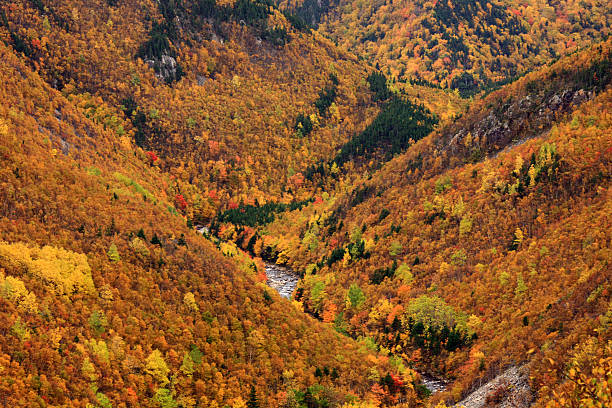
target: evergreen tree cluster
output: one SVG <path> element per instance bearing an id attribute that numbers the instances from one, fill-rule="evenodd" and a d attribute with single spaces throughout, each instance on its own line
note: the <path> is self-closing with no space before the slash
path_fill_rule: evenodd
<path id="1" fill-rule="evenodd" d="M 176 25 L 176 21 L 178 14 L 181 10 L 181 5 L 173 0 L 159 0 L 158 5 L 159 10 L 164 19 L 161 23 L 154 21 L 147 40 L 139 47 L 136 57 L 144 59 L 151 59 L 155 61 L 154 68 L 157 73 L 161 67 L 160 61 L 164 55 L 174 57 L 177 55 L 171 47 L 172 41 L 178 41 L 178 28 Z M 167 82 L 174 82 L 180 80 L 184 75 L 183 68 L 177 63 L 176 74 L 172 77 L 167 79 Z"/>
<path id="2" fill-rule="evenodd" d="M 313 200 L 306 200 L 302 201 L 296 201 L 288 204 L 280 203 L 267 203 L 261 206 L 257 204 L 251 205 L 240 204 L 237 208 L 229 209 L 217 215 L 216 222 L 221 223 L 231 223 L 238 226 L 248 226 L 253 227 L 267 224 L 274 221 L 276 214 L 287 211 L 292 211 L 300 209 L 309 204 Z"/>
<path id="3" fill-rule="evenodd" d="M 299 113 L 296 119 L 296 123 L 294 129 L 299 136 L 306 136 L 312 132 L 314 126 L 312 121 L 310 117 L 303 113 Z"/>
<path id="4" fill-rule="evenodd" d="M 330 266 L 336 262 L 342 260 L 344 255 L 344 248 L 340 247 L 339 248 L 335 248 L 330 254 L 324 261 L 326 262 L 328 266 Z"/>
<path id="5" fill-rule="evenodd" d="M 0 27 L 4 26 L 9 33 L 12 42 L 12 46 L 16 52 L 21 53 L 28 57 L 33 57 L 33 51 L 26 41 L 16 32 L 10 28 L 5 12 L 1 7 L 0 9 Z"/>
<path id="6" fill-rule="evenodd" d="M 380 268 L 374 271 L 370 278 L 370 282 L 373 284 L 378 285 L 383 282 L 385 278 L 393 278 L 398 266 L 396 261 L 394 260 L 393 264 L 389 267 L 385 268 Z"/>
<path id="7" fill-rule="evenodd" d="M 149 147 L 153 142 L 162 143 L 167 140 L 168 134 L 161 128 L 151 121 L 152 118 L 140 108 L 132 96 L 129 96 L 121 101 L 121 108 L 127 117 L 132 123 L 135 129 L 134 138 L 135 143 L 140 147 Z"/>
<path id="8" fill-rule="evenodd" d="M 365 241 L 362 239 L 357 242 L 353 242 L 349 243 L 347 247 L 348 251 L 351 255 L 351 258 L 355 260 L 357 259 L 364 258 L 366 259 L 369 258 L 370 254 L 369 252 L 365 250 Z"/>
<path id="9" fill-rule="evenodd" d="M 274 6 L 272 2 L 268 0 L 238 0 L 232 5 L 218 5 L 216 0 L 199 0 L 192 6 L 193 14 L 197 17 L 207 20 L 212 20 L 216 25 L 223 22 L 232 20 L 255 29 L 256 33 L 263 39 L 275 45 L 285 45 L 289 38 L 287 31 L 281 27 L 269 27 L 267 23 L 268 16 L 272 14 Z M 288 18 L 288 21 L 298 30 L 304 31 L 303 24 L 295 18 Z"/>
<path id="10" fill-rule="evenodd" d="M 479 91 L 479 86 L 476 80 L 473 75 L 467 72 L 463 72 L 462 74 L 457 76 L 453 78 L 450 85 L 452 89 L 457 89 L 461 97 L 466 98 L 473 95 Z"/>
<path id="11" fill-rule="evenodd" d="M 289 7 L 288 11 L 309 26 L 316 29 L 320 21 L 330 9 L 330 0 L 305 0 L 298 4 Z"/>
<path id="12" fill-rule="evenodd" d="M 137 57 L 143 58 L 153 58 L 160 59 L 164 55 L 173 55 L 170 46 L 170 41 L 168 33 L 170 31 L 169 26 L 165 23 L 161 23 L 153 22 L 151 30 L 149 33 L 149 37 L 146 42 L 141 45 L 137 54 Z"/>
<path id="13" fill-rule="evenodd" d="M 468 21 L 473 20 L 475 16 L 482 10 L 486 11 L 486 22 L 491 26 L 499 25 L 499 21 L 504 24 L 517 24 L 509 22 L 516 17 L 509 18 L 503 6 L 486 0 L 456 0 L 451 3 L 445 2 L 436 2 L 433 15 L 435 19 L 446 27 L 457 28 L 464 21 Z M 527 32 L 523 27 L 520 32 Z"/>
<path id="14" fill-rule="evenodd" d="M 259 404 L 258 400 L 254 386 L 251 386 L 251 390 L 249 394 L 249 399 L 246 404 L 247 408 L 259 408 Z"/>
<path id="15" fill-rule="evenodd" d="M 314 105 L 317 109 L 320 116 L 326 118 L 329 114 L 329 109 L 334 102 L 337 96 L 337 87 L 339 83 L 337 76 L 332 72 L 329 77 L 330 82 L 324 89 L 320 91 L 317 100 L 315 100 Z M 300 113 L 296 119 L 296 124 L 294 125 L 294 129 L 299 136 L 306 136 L 311 133 L 314 127 L 313 121 L 308 114 Z"/>
<path id="16" fill-rule="evenodd" d="M 370 88 L 374 93 L 374 99 L 385 101 L 381 111 L 371 124 L 363 131 L 355 136 L 343 146 L 334 160 L 339 166 L 352 159 L 359 158 L 367 159 L 377 153 L 384 153 L 388 158 L 405 150 L 411 142 L 416 142 L 429 134 L 438 121 L 436 117 L 423 106 L 415 104 L 395 94 L 388 88 L 385 76 L 380 73 L 373 73 L 368 78 Z"/>
<path id="17" fill-rule="evenodd" d="M 351 256 L 351 260 L 364 259 L 368 259 L 371 254 L 365 250 L 365 240 L 361 240 L 357 242 L 351 242 L 345 247 L 339 247 L 332 250 L 330 254 L 317 263 L 317 268 L 321 268 L 325 264 L 330 266 L 344 258 L 344 255 L 347 251 Z"/>
<path id="18" fill-rule="evenodd" d="M 281 11 L 285 17 L 290 24 L 298 31 L 307 32 L 312 28 L 310 24 L 300 16 L 292 13 L 286 10 Z"/>
<path id="19" fill-rule="evenodd" d="M 317 109 L 322 117 L 326 117 L 329 113 L 329 109 L 335 100 L 337 93 L 338 79 L 336 75 L 332 73 L 330 76 L 330 84 L 325 87 L 319 94 L 318 98 L 314 104 Z"/>
<path id="20" fill-rule="evenodd" d="M 477 337 L 476 334 L 470 336 L 467 332 L 456 327 L 449 327 L 445 324 L 440 327 L 433 325 L 426 327 L 422 321 L 415 321 L 410 317 L 407 322 L 407 331 L 414 345 L 419 348 L 430 352 L 434 355 L 438 355 L 443 349 L 451 352 L 468 345 Z"/>
<path id="21" fill-rule="evenodd" d="M 326 366 L 325 365 L 322 369 L 318 367 L 315 370 L 315 377 L 321 378 L 325 376 L 330 376 L 332 380 L 336 380 L 339 376 L 335 367 L 331 370 Z"/>
<path id="22" fill-rule="evenodd" d="M 369 84 L 370 89 L 374 94 L 373 101 L 384 101 L 388 99 L 392 96 L 392 92 L 387 85 L 387 79 L 385 75 L 380 72 L 373 72 L 368 76 L 367 80 Z"/>

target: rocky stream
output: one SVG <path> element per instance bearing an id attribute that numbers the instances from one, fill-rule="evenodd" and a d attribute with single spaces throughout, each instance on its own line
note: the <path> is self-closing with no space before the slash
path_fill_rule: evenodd
<path id="1" fill-rule="evenodd" d="M 265 265 L 265 270 L 267 278 L 267 284 L 278 292 L 283 297 L 290 299 L 296 287 L 299 280 L 299 276 L 287 268 L 278 265 L 267 263 Z"/>

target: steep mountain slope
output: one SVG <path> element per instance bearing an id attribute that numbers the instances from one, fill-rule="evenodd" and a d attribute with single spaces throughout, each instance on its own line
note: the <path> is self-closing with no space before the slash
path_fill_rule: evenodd
<path id="1" fill-rule="evenodd" d="M 23 55 L 48 82 L 67 95 L 100 97 L 109 107 L 109 112 L 99 112 L 95 103 L 90 107 L 92 116 L 159 156 L 164 169 L 172 169 L 180 180 L 195 183 L 207 197 L 184 191 L 186 202 L 200 206 L 196 217 L 210 218 L 218 207 L 243 200 L 293 199 L 285 187 L 292 176 L 319 160 L 333 155 L 334 149 L 363 127 L 378 109 L 370 101 L 364 82 L 366 70 L 353 55 L 342 52 L 320 36 L 294 28 L 281 13 L 263 2 L 246 0 L 226 3 L 188 1 L 182 2 L 145 0 L 134 2 L 112 1 L 35 1 L 23 0 L 4 5 L 0 37 Z M 115 122 L 122 116 L 130 120 L 120 129 Z"/>
<path id="2" fill-rule="evenodd" d="M 0 402 L 14 406 L 147 407 L 407 407 L 460 401 L 544 406 L 609 405 L 612 359 L 610 262 L 612 61 L 609 34 L 610 4 L 597 1 L 501 1 L 367 2 L 298 0 L 280 4 L 307 19 L 276 9 L 270 0 L 19 0 L 0 4 Z M 266 287 L 262 257 L 289 266 L 304 276 L 290 303 Z M 449 387 L 431 398 L 415 370 L 442 379 Z M 194 224 L 206 224 L 213 235 L 195 233 Z"/>
<path id="3" fill-rule="evenodd" d="M 21 0 L 2 6 L 0 37 L 24 56 L 48 82 L 67 95 L 102 98 L 108 111 L 101 111 L 95 102 L 87 102 L 90 116 L 160 157 L 159 165 L 175 174 L 178 181 L 196 185 L 200 191 L 180 190 L 186 200 L 190 217 L 202 222 L 209 220 L 218 210 L 243 201 L 248 203 L 311 198 L 312 186 L 301 177 L 306 167 L 333 158 L 337 149 L 355 133 L 359 133 L 379 111 L 366 84 L 367 68 L 351 54 L 341 51 L 330 42 L 260 0 L 243 0 L 235 2 L 195 1 L 89 1 Z M 427 100 L 427 108 L 443 117 L 455 114 L 461 109 L 456 96 L 448 96 L 442 90 L 409 87 L 408 95 Z M 128 119 L 121 128 L 117 124 L 118 117 Z"/>
<path id="4" fill-rule="evenodd" d="M 174 208 L 182 203 L 171 175 L 161 171 L 141 149 L 116 135 L 116 126 L 128 126 L 122 118 L 107 128 L 88 117 L 94 101 L 98 111 L 111 108 L 99 99 L 87 99 L 53 90 L 8 48 L 0 43 L 0 175 L 0 399 L 3 405 L 21 407 L 45 406 L 242 407 L 248 399 L 262 407 L 274 407 L 306 399 L 339 405 L 356 397 L 369 397 L 371 385 L 392 373 L 406 382 L 396 394 L 413 401 L 412 382 L 416 380 L 414 373 L 357 344 L 304 315 L 261 283 L 256 262 L 237 252 L 224 257 L 215 245 L 186 226 L 186 219 Z"/>
<path id="5" fill-rule="evenodd" d="M 524 396 L 542 405 L 563 399 L 589 398 L 591 392 L 609 395 L 608 360 L 584 357 L 587 350 L 598 348 L 603 359 L 610 336 L 610 181 L 612 153 L 610 123 L 612 100 L 610 69 L 612 41 L 606 41 L 531 74 L 470 106 L 468 113 L 415 144 L 371 176 L 340 175 L 337 189 L 302 209 L 284 215 L 241 242 L 250 242 L 256 253 L 271 256 L 305 274 L 295 296 L 310 313 L 353 337 L 370 337 L 382 351 L 395 353 L 410 363 L 454 381 L 448 390 L 435 398 L 456 402 L 484 381 L 494 378 L 505 367 L 527 363 L 533 394 Z M 565 382 L 568 376 L 575 380 L 580 375 L 602 388 L 594 391 L 579 383 Z M 508 391 L 499 390 L 500 399 Z"/>
<path id="6" fill-rule="evenodd" d="M 319 30 L 342 46 L 378 64 L 391 76 L 406 80 L 420 79 L 458 89 L 465 95 L 473 94 L 480 87 L 507 80 L 600 39 L 605 39 L 610 33 L 610 3 L 605 1 L 517 1 L 511 0 L 489 1 L 445 0 L 435 1 L 407 0 L 370 2 L 337 0 L 328 5 L 321 3 Z M 310 0 L 300 1 L 280 1 L 281 6 L 297 13 L 305 13 L 312 9 Z"/>

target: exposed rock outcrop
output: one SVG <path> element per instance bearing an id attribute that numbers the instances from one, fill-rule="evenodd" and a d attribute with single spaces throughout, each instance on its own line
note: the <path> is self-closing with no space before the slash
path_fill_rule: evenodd
<path id="1" fill-rule="evenodd" d="M 460 402 L 453 407 L 458 408 L 477 408 L 494 406 L 504 408 L 525 408 L 530 406 L 534 398 L 534 395 L 529 385 L 529 371 L 527 365 L 519 367 L 514 366 L 509 368 L 490 381 L 482 385 Z"/>
<path id="2" fill-rule="evenodd" d="M 489 155 L 497 153 L 511 143 L 539 134 L 541 130 L 548 128 L 556 116 L 568 112 L 571 106 L 580 104 L 593 97 L 594 92 L 586 92 L 582 89 L 574 90 L 566 89 L 547 97 L 540 95 L 527 95 L 522 98 L 511 100 L 495 109 L 491 110 L 488 115 L 473 123 L 468 127 L 448 136 L 449 142 L 443 149 L 447 149 L 454 154 L 469 149 L 466 153 L 471 154 L 470 161 L 475 161 Z M 479 156 L 474 154 L 474 149 L 477 142 Z M 469 139 L 475 142 L 467 140 L 469 134 Z"/>
<path id="3" fill-rule="evenodd" d="M 145 62 L 152 68 L 153 68 L 157 77 L 167 83 L 169 83 L 180 79 L 183 75 L 181 67 L 177 63 L 174 57 L 166 54 L 163 54 L 160 59 L 149 59 Z"/>

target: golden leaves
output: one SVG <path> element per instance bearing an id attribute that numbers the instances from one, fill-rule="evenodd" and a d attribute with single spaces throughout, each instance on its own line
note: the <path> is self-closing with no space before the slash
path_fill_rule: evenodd
<path id="1" fill-rule="evenodd" d="M 8 126 L 4 119 L 0 118 L 0 136 L 4 137 L 8 136 L 9 127 Z"/>
<path id="2" fill-rule="evenodd" d="M 194 294 L 192 292 L 188 292 L 184 295 L 183 300 L 183 302 L 191 312 L 197 313 L 199 310 L 199 308 L 195 300 Z"/>
<path id="3" fill-rule="evenodd" d="M 95 289 L 86 255 L 50 246 L 40 248 L 27 246 L 24 242 L 11 244 L 4 242 L 0 242 L 0 264 L 8 265 L 21 270 L 43 280 L 48 285 L 59 295 L 71 295 L 77 292 L 82 292 L 93 295 Z"/>
<path id="4" fill-rule="evenodd" d="M 26 289 L 24 283 L 19 279 L 12 276 L 5 276 L 3 272 L 0 272 L 0 296 L 16 304 L 19 310 L 34 314 L 38 312 L 38 306 L 35 295 Z"/>
<path id="5" fill-rule="evenodd" d="M 145 372 L 150 375 L 159 383 L 163 386 L 169 382 L 167 376 L 170 371 L 165 361 L 161 352 L 157 348 L 146 358 Z"/>

